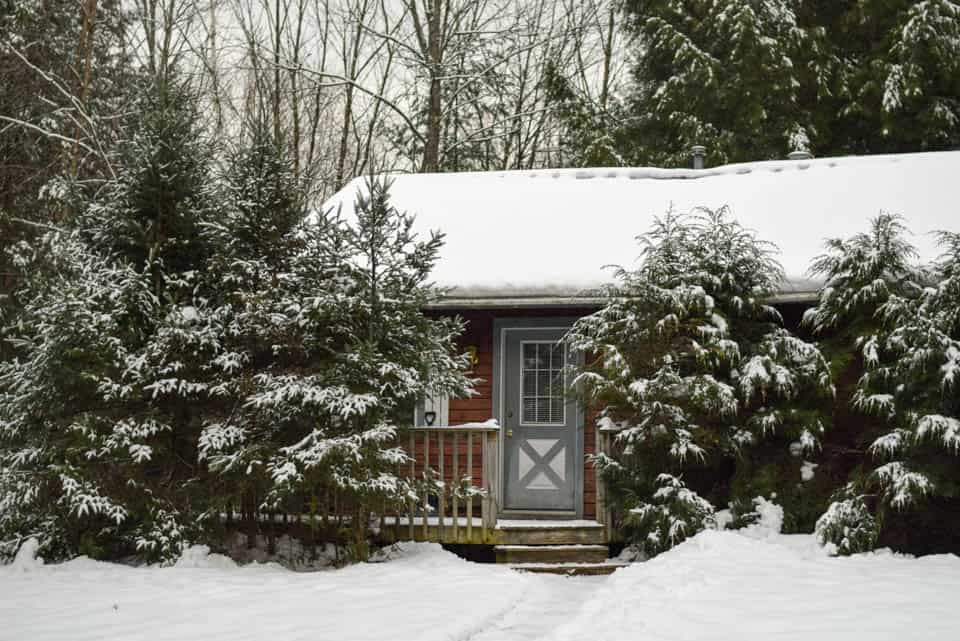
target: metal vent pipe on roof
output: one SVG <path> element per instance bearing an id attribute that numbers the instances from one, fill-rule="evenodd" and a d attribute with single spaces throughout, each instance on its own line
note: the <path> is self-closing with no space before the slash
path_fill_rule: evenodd
<path id="1" fill-rule="evenodd" d="M 795 150 L 788 154 L 788 160 L 809 160 L 813 158 L 813 155 L 808 151 L 799 150 Z"/>
<path id="2" fill-rule="evenodd" d="M 696 145 L 691 148 L 693 163 L 693 168 L 696 170 L 700 170 L 704 168 L 706 153 L 706 148 L 701 145 Z"/>

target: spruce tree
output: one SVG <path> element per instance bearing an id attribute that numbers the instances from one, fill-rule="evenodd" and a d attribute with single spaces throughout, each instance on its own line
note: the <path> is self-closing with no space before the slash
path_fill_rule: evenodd
<path id="1" fill-rule="evenodd" d="M 256 534 L 258 515 L 282 509 L 299 512 L 305 508 L 297 491 L 313 494 L 319 487 L 319 479 L 301 478 L 302 485 L 277 491 L 268 468 L 270 457 L 310 429 L 319 417 L 307 387 L 314 379 L 311 372 L 324 369 L 331 334 L 327 328 L 330 295 L 339 287 L 342 258 L 333 241 L 328 218 L 320 216 L 316 224 L 306 224 L 307 212 L 289 159 L 264 122 L 254 123 L 245 140 L 232 150 L 221 179 L 224 198 L 221 218 L 204 224 L 203 235 L 212 250 L 208 277 L 216 291 L 205 316 L 223 329 L 220 350 L 208 361 L 203 374 L 209 382 L 209 394 L 203 409 L 198 455 L 211 495 L 209 521 L 237 511 L 252 524 L 251 534 Z M 260 394 L 287 372 L 291 386 L 295 375 L 305 396 L 277 398 L 267 403 Z"/>
<path id="2" fill-rule="evenodd" d="M 35 530 L 50 556 L 85 553 L 95 556 L 137 555 L 155 560 L 175 556 L 196 527 L 193 517 L 206 500 L 202 487 L 195 482 L 200 407 L 209 389 L 202 372 L 207 359 L 218 352 L 222 328 L 202 315 L 212 288 L 203 280 L 209 250 L 199 232 L 217 200 L 208 169 L 210 161 L 190 94 L 181 86 L 148 87 L 139 106 L 133 135 L 117 152 L 123 167 L 95 200 L 78 213 L 68 230 L 52 233 L 42 248 L 50 253 L 51 269 L 25 270 L 24 312 L 4 330 L 6 340 L 15 347 L 15 358 L 0 365 L 0 445 L 6 474 L 17 480 L 4 500 L 24 506 L 30 522 L 4 523 L 20 533 Z"/>
<path id="3" fill-rule="evenodd" d="M 141 493 L 127 486 L 143 474 L 130 472 L 152 457 L 150 443 L 170 428 L 147 409 L 134 420 L 121 398 L 128 390 L 113 383 L 124 374 L 131 356 L 142 346 L 144 321 L 155 316 L 159 306 L 146 281 L 128 265 L 111 265 L 77 238 L 76 234 L 54 234 L 46 239 L 45 271 L 29 275 L 23 288 L 24 307 L 16 327 L 5 327 L 5 337 L 16 348 L 17 358 L 0 364 L 0 501 L 3 505 L 0 526 L 4 539 L 37 536 L 49 558 L 81 553 L 97 556 L 113 551 L 102 547 L 121 538 L 132 544 L 137 508 L 127 500 Z"/>
<path id="4" fill-rule="evenodd" d="M 714 164 L 781 158 L 794 148 L 809 148 L 817 133 L 813 109 L 818 94 L 825 91 L 823 75 L 815 68 L 824 62 L 817 33 L 803 28 L 798 19 L 796 2 L 789 0 L 751 0 L 678 2 L 674 0 L 639 0 L 624 3 L 626 25 L 636 38 L 633 91 L 630 96 L 626 125 L 637 148 L 632 152 L 640 163 L 662 166 L 687 166 L 692 145 L 707 145 Z"/>
<path id="5" fill-rule="evenodd" d="M 704 527 L 710 504 L 737 500 L 751 505 L 753 496 L 777 493 L 788 499 L 797 492 L 800 463 L 790 448 L 814 455 L 826 425 L 822 408 L 834 392 L 825 360 L 816 348 L 785 331 L 778 312 L 762 300 L 775 292 L 783 277 L 771 247 L 744 229 L 724 209 L 701 209 L 689 217 L 667 212 L 643 238 L 642 264 L 637 271 L 617 270 L 618 284 L 609 290 L 605 308 L 578 321 L 567 337 L 573 347 L 591 356 L 575 380 L 586 400 L 600 412 L 600 425 L 617 429 L 618 456 L 597 456 L 594 461 L 610 484 L 612 497 L 624 517 L 623 528 L 655 554 Z M 755 472 L 760 463 L 774 460 L 785 470 L 769 479 Z M 672 526 L 663 521 L 669 512 L 676 521 Z"/>
<path id="6" fill-rule="evenodd" d="M 412 232 L 413 219 L 397 211 L 389 202 L 388 185 L 371 179 L 355 203 L 353 216 L 345 218 L 334 212 L 319 213 L 294 232 L 299 247 L 268 287 L 245 301 L 237 321 L 239 344 L 249 346 L 236 371 L 237 380 L 224 387 L 237 395 L 222 420 L 208 422 L 201 437 L 201 455 L 215 473 L 244 478 L 248 488 L 259 490 L 256 509 L 267 511 L 298 501 L 325 504 L 334 495 L 341 510 L 350 510 L 354 554 L 366 558 L 369 515 L 387 506 L 398 507 L 417 495 L 408 481 L 397 476 L 397 467 L 408 460 L 399 445 L 402 430 L 411 425 L 415 402 L 432 392 L 466 395 L 471 388 L 464 357 L 457 355 L 455 342 L 463 327 L 457 319 L 425 317 L 422 307 L 440 294 L 428 281 L 442 238 L 440 234 L 421 241 Z"/>
<path id="7" fill-rule="evenodd" d="M 836 96 L 830 101 L 837 101 L 833 127 L 836 153 L 890 153 L 953 149 L 960 143 L 960 5 L 954 0 L 896 0 L 855 3 L 837 20 L 823 23 L 826 33 L 840 61 Z"/>
<path id="8" fill-rule="evenodd" d="M 843 344 L 853 346 L 853 359 L 840 350 L 836 360 L 849 359 L 860 374 L 848 400 L 861 418 L 859 431 L 868 443 L 868 454 L 845 496 L 839 496 L 817 526 L 822 539 L 837 544 L 841 552 L 860 551 L 837 540 L 837 520 L 856 513 L 879 534 L 862 542 L 860 547 L 879 541 L 915 550 L 924 545 L 943 545 L 942 524 L 920 533 L 910 523 L 944 522 L 943 515 L 955 512 L 960 483 L 956 465 L 960 444 L 960 403 L 957 389 L 960 331 L 958 323 L 960 244 L 956 233 L 940 232 L 939 239 L 946 252 L 939 263 L 924 271 L 910 264 L 916 253 L 905 239 L 906 229 L 898 216 L 882 215 L 872 221 L 870 233 L 828 243 L 830 252 L 816 262 L 814 268 L 827 278 L 818 307 L 809 311 L 808 320 L 822 334 L 843 325 L 846 338 Z"/>
<path id="9" fill-rule="evenodd" d="M 123 110 L 134 73 L 122 38 L 131 18 L 117 0 L 98 0 L 95 26 L 84 22 L 81 6 L 60 2 L 22 2 L 18 0 L 0 0 L 0 189 L 0 325 L 12 322 L 22 306 L 16 291 L 22 282 L 17 243 L 37 243 L 50 226 L 73 212 L 74 199 L 91 195 L 110 176 L 104 154 L 88 152 L 102 147 L 108 150 L 118 134 L 116 114 Z M 10 346 L 0 340 L 0 361 L 14 356 Z M 89 27 L 91 37 L 78 48 L 78 38 Z M 41 267 L 32 261 L 32 270 Z M 79 145 L 69 142 L 79 137 Z M 84 74 L 89 60 L 89 75 Z"/>
<path id="10" fill-rule="evenodd" d="M 632 38 L 629 48 L 632 83 L 621 100 L 601 114 L 588 99 L 574 95 L 560 75 L 548 76 L 547 86 L 566 133 L 564 155 L 578 161 L 585 156 L 608 163 L 688 167 L 691 146 L 706 145 L 711 164 L 784 158 L 789 151 L 804 150 L 822 156 L 954 149 L 960 141 L 960 5 L 954 0 L 872 0 L 860 2 L 802 2 L 798 0 L 628 0 L 622 3 L 625 29 Z"/>

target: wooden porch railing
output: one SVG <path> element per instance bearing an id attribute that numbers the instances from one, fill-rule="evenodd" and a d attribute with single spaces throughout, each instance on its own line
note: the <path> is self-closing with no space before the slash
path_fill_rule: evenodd
<path id="1" fill-rule="evenodd" d="M 607 487 L 598 470 L 595 475 L 596 481 L 596 508 L 598 521 L 603 524 L 609 537 L 613 535 L 613 512 L 607 500 Z M 614 440 L 618 432 L 618 428 L 603 427 L 597 429 L 597 444 L 596 449 L 597 453 L 609 456 L 613 455 Z"/>
<path id="2" fill-rule="evenodd" d="M 468 544 L 525 543 L 525 540 L 506 540 L 497 522 L 501 489 L 502 453 L 500 447 L 500 426 L 492 422 L 437 427 L 414 427 L 401 445 L 410 458 L 396 472 L 399 477 L 409 480 L 417 495 L 403 504 L 384 504 L 370 516 L 370 524 L 381 542 L 408 540 Z M 355 505 L 345 505 L 337 494 L 329 493 L 309 509 L 307 499 L 282 511 L 260 512 L 254 496 L 246 503 L 229 507 L 221 516 L 227 523 L 233 523 L 235 515 L 249 526 L 249 534 L 274 537 L 290 528 L 302 530 L 291 535 L 315 542 L 318 530 L 324 533 L 319 540 L 343 529 L 358 513 Z M 615 538 L 615 516 L 607 499 L 607 489 L 600 474 L 596 474 L 596 520 L 604 526 L 603 541 Z M 617 430 L 598 428 L 596 432 L 596 453 L 615 455 Z M 552 534 L 544 528 L 534 528 L 544 534 Z"/>
<path id="3" fill-rule="evenodd" d="M 407 503 L 406 515 L 398 513 L 382 519 L 381 534 L 394 540 L 416 540 L 455 543 L 479 543 L 491 541 L 497 518 L 500 486 L 500 465 L 499 426 L 493 421 L 485 423 L 472 423 L 450 426 L 420 426 L 412 429 L 405 449 L 410 459 L 407 470 L 400 473 L 418 487 L 420 495 L 416 501 L 411 498 Z M 474 516 L 479 506 L 479 520 Z"/>

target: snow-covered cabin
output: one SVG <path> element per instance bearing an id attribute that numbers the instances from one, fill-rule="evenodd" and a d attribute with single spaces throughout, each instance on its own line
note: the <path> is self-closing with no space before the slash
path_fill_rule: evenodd
<path id="1" fill-rule="evenodd" d="M 739 222 L 777 245 L 789 280 L 773 302 L 794 313 L 815 299 L 817 284 L 804 276 L 812 259 L 822 252 L 825 238 L 850 236 L 867 228 L 868 220 L 882 211 L 904 215 L 923 260 L 935 259 L 938 251 L 930 231 L 960 228 L 960 151 L 949 152 L 791 160 L 736 164 L 701 170 L 640 168 L 572 169 L 394 176 L 391 193 L 396 208 L 416 215 L 416 229 L 443 231 L 447 238 L 434 274 L 437 283 L 449 289 L 445 298 L 427 313 L 457 313 L 469 323 L 463 345 L 476 355 L 474 373 L 484 380 L 477 397 L 466 400 L 437 400 L 430 416 L 434 426 L 474 424 L 493 418 L 499 422 L 497 461 L 485 463 L 486 476 L 499 476 L 492 485 L 495 519 L 546 517 L 595 520 L 602 516 L 598 503 L 598 484 L 583 457 L 595 451 L 601 436 L 581 409 L 564 400 L 562 391 L 546 383 L 559 372 L 567 355 L 555 343 L 574 319 L 598 307 L 597 287 L 611 280 L 610 265 L 632 266 L 639 252 L 636 236 L 650 229 L 652 218 L 667 211 L 728 205 Z M 350 212 L 356 191 L 364 188 L 364 179 L 355 179 L 326 204 Z M 474 459 L 474 477 L 481 477 L 481 464 Z M 430 466 L 436 468 L 436 442 Z"/>

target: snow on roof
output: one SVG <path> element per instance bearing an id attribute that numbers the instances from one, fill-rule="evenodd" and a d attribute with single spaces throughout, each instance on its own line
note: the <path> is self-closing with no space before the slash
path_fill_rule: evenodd
<path id="1" fill-rule="evenodd" d="M 940 229 L 960 230 L 960 151 L 828 158 L 733 164 L 705 170 L 640 168 L 582 169 L 394 175 L 391 196 L 396 208 L 415 215 L 417 231 L 442 230 L 447 237 L 433 276 L 439 285 L 451 287 L 451 300 L 538 299 L 544 304 L 564 298 L 589 296 L 591 291 L 611 280 L 609 265 L 633 266 L 640 249 L 635 237 L 649 230 L 653 218 L 673 206 L 677 211 L 729 205 L 736 219 L 781 249 L 779 258 L 789 277 L 783 293 L 796 295 L 815 290 L 817 284 L 804 277 L 812 258 L 821 253 L 826 237 L 846 237 L 867 229 L 868 220 L 882 211 L 904 215 L 923 262 L 939 255 L 931 232 Z M 325 208 L 341 206 L 349 216 L 357 189 L 364 189 L 364 178 L 356 178 L 326 203 Z"/>

